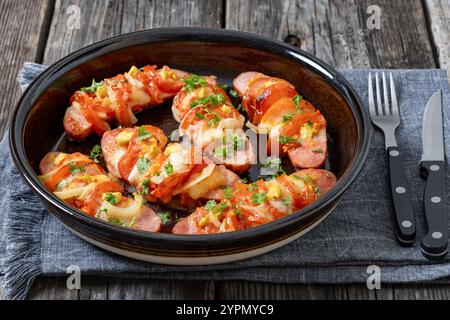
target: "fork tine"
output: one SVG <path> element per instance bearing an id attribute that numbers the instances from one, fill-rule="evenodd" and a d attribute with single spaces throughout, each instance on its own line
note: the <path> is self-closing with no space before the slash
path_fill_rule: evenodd
<path id="1" fill-rule="evenodd" d="M 395 86 L 393 78 L 392 73 L 390 73 L 390 88 L 391 94 L 392 110 L 392 114 L 397 117 L 399 117 L 399 109 L 396 95 Z"/>
<path id="2" fill-rule="evenodd" d="M 389 105 L 388 94 L 387 84 L 385 74 L 385 72 L 382 73 L 383 85 L 383 89 L 385 114 L 388 115 L 392 114 L 391 113 Z"/>
<path id="3" fill-rule="evenodd" d="M 369 110 L 371 117 L 377 116 L 376 115 L 376 110 L 374 101 L 374 97 L 372 79 L 372 75 L 373 74 L 369 73 L 368 84 L 368 92 L 369 106 Z"/>
<path id="4" fill-rule="evenodd" d="M 381 93 L 379 83 L 379 78 L 378 73 L 375 74 L 376 84 L 376 88 L 377 104 L 378 108 L 377 109 L 377 114 L 379 115 L 383 115 L 383 109 L 381 99 Z"/>

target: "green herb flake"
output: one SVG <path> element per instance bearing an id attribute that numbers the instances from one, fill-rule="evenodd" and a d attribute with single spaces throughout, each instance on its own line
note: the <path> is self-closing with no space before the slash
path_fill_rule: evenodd
<path id="1" fill-rule="evenodd" d="M 311 121 L 307 121 L 306 126 L 311 127 L 309 128 L 313 128 L 314 127 L 314 123 Z"/>
<path id="2" fill-rule="evenodd" d="M 169 212 L 161 212 L 156 214 L 161 218 L 162 224 L 166 225 L 166 224 L 170 223 L 171 219 L 170 214 Z"/>
<path id="3" fill-rule="evenodd" d="M 147 129 L 143 126 L 140 126 L 138 130 L 138 139 L 139 141 L 153 137 L 152 136 L 152 134 L 146 130 Z"/>
<path id="4" fill-rule="evenodd" d="M 104 197 L 104 200 L 108 202 L 113 205 L 116 205 L 118 202 L 117 198 L 111 193 L 109 192 L 107 192 Z"/>
<path id="5" fill-rule="evenodd" d="M 214 210 L 214 209 L 217 204 L 215 200 L 210 200 L 208 201 L 207 201 L 204 207 L 206 210 L 210 211 Z"/>
<path id="6" fill-rule="evenodd" d="M 205 119 L 205 115 L 200 112 L 196 112 L 195 114 L 198 119 Z"/>
<path id="7" fill-rule="evenodd" d="M 228 151 L 226 147 L 219 147 L 215 149 L 214 153 L 216 157 L 226 158 L 228 154 Z"/>
<path id="8" fill-rule="evenodd" d="M 150 190 L 150 180 L 151 179 L 147 178 L 141 183 L 141 191 L 142 189 L 141 193 L 142 195 L 146 195 L 149 194 Z"/>
<path id="9" fill-rule="evenodd" d="M 222 120 L 217 114 L 214 114 L 214 117 L 208 121 L 208 125 L 209 127 L 213 127 L 219 122 Z"/>
<path id="10" fill-rule="evenodd" d="M 226 198 L 231 199 L 233 197 L 232 194 L 232 190 L 228 185 L 224 190 L 224 194 Z"/>
<path id="11" fill-rule="evenodd" d="M 289 206 L 291 204 L 292 200 L 290 197 L 286 197 L 288 198 L 283 198 L 281 201 L 284 206 Z"/>
<path id="12" fill-rule="evenodd" d="M 284 114 L 282 117 L 282 122 L 285 123 L 293 119 L 294 115 L 291 113 L 287 113 L 289 114 Z"/>
<path id="13" fill-rule="evenodd" d="M 246 178 L 242 178 L 238 181 L 243 184 L 247 184 L 248 183 L 248 179 Z"/>
<path id="14" fill-rule="evenodd" d="M 80 90 L 87 93 L 95 93 L 98 87 L 102 85 L 103 83 L 102 81 L 98 82 L 94 81 L 96 80 L 94 79 L 93 78 L 91 86 L 87 87 L 82 87 Z"/>
<path id="15" fill-rule="evenodd" d="M 303 97 L 299 95 L 297 95 L 293 97 L 293 102 L 295 105 L 296 111 L 298 112 L 300 111 L 299 106 Z"/>
<path id="16" fill-rule="evenodd" d="M 228 208 L 228 205 L 225 203 L 220 203 L 219 205 L 214 208 L 214 213 L 219 214 L 221 214 L 224 210 Z"/>
<path id="17" fill-rule="evenodd" d="M 191 104 L 191 108 L 193 108 L 199 105 L 208 106 L 219 106 L 224 104 L 225 102 L 225 98 L 223 94 L 219 93 L 220 94 L 211 95 L 204 98 L 196 98 Z"/>
<path id="18" fill-rule="evenodd" d="M 95 216 L 96 218 L 100 218 L 100 215 L 103 213 L 107 214 L 105 213 L 107 213 L 107 209 L 105 208 L 103 208 L 99 210 Z"/>
<path id="19" fill-rule="evenodd" d="M 124 224 L 120 219 L 113 217 L 108 217 L 108 222 L 109 222 L 116 225 L 123 226 Z"/>
<path id="20" fill-rule="evenodd" d="M 98 145 L 94 145 L 92 149 L 91 148 L 90 157 L 93 161 L 94 160 L 95 163 L 99 163 L 102 156 L 102 150 L 100 146 L 100 145 L 96 144 Z"/>
<path id="21" fill-rule="evenodd" d="M 266 193 L 262 192 L 252 195 L 252 203 L 256 205 L 259 205 L 265 202 L 267 198 L 267 197 Z"/>
<path id="22" fill-rule="evenodd" d="M 279 143 L 282 144 L 295 143 L 297 143 L 301 140 L 295 139 L 293 138 L 285 135 L 281 135 L 279 138 Z"/>
<path id="23" fill-rule="evenodd" d="M 253 192 L 257 187 L 257 182 L 253 182 L 253 184 L 252 182 L 248 188 L 248 191 Z"/>
<path id="24" fill-rule="evenodd" d="M 242 216 L 242 214 L 241 210 L 235 207 L 233 209 L 233 213 L 239 217 L 241 218 Z"/>
<path id="25" fill-rule="evenodd" d="M 229 91 L 229 94 L 233 97 L 237 98 L 238 97 L 238 93 L 233 89 Z"/>
<path id="26" fill-rule="evenodd" d="M 315 186 L 313 189 L 314 192 L 318 195 L 320 195 L 320 191 L 319 186 Z"/>
<path id="27" fill-rule="evenodd" d="M 315 149 L 313 149 L 312 152 L 317 153 L 324 153 L 323 149 L 319 148 Z"/>
<path id="28" fill-rule="evenodd" d="M 77 173 L 84 172 L 86 171 L 85 167 L 81 165 L 76 164 L 75 162 L 71 162 L 68 166 L 68 169 L 71 174 L 72 175 L 76 175 Z"/>
<path id="29" fill-rule="evenodd" d="M 142 157 L 144 158 L 139 158 L 137 162 L 137 169 L 140 174 L 142 174 L 148 170 L 150 164 L 150 160 L 148 158 Z"/>
<path id="30" fill-rule="evenodd" d="M 241 105 L 243 104 L 238 104 L 238 106 L 236 108 L 238 112 L 242 113 L 244 110 L 243 106 Z"/>
<path id="31" fill-rule="evenodd" d="M 174 170 L 173 167 L 173 166 L 169 161 L 164 167 L 165 170 L 168 176 L 172 175 Z"/>
<path id="32" fill-rule="evenodd" d="M 192 74 L 187 78 L 182 81 L 186 84 L 184 88 L 187 93 L 191 92 L 193 90 L 198 87 L 206 87 L 208 84 L 205 78 L 205 77 L 194 74 Z"/>

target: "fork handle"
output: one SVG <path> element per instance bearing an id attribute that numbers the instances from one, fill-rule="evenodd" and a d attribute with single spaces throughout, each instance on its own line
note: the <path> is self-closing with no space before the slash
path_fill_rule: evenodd
<path id="1" fill-rule="evenodd" d="M 400 151 L 398 147 L 390 147 L 387 149 L 389 168 L 390 187 L 392 196 L 393 208 L 392 207 L 395 224 L 395 227 L 397 239 L 401 245 L 406 246 L 412 245 L 416 232 L 414 213 L 412 205 L 411 190 L 402 164 Z"/>

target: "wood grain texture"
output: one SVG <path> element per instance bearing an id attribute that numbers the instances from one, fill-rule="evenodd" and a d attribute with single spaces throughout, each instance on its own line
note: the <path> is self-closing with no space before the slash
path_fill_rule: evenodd
<path id="1" fill-rule="evenodd" d="M 420 0 L 401 0 L 397 1 L 381 0 L 376 2 L 381 10 L 381 30 L 368 30 L 366 22 L 369 16 L 366 8 L 374 2 L 370 0 L 333 1 L 329 0 L 295 0 L 283 1 L 261 0 L 228 0 L 226 8 L 226 27 L 265 35 L 289 42 L 315 55 L 329 64 L 342 68 L 362 68 L 366 67 L 379 68 L 426 68 L 435 66 L 433 58 L 431 43 L 427 33 L 426 22 L 422 5 Z"/>
<path id="2" fill-rule="evenodd" d="M 120 34 L 151 28 L 175 26 L 196 26 L 221 27 L 222 5 L 221 0 L 188 1 L 182 0 L 159 1 L 155 0 L 150 1 L 138 0 L 119 0 L 115 1 L 109 0 L 57 0 L 45 52 L 44 63 L 51 64 L 67 54 L 92 43 Z"/>
<path id="3" fill-rule="evenodd" d="M 429 27 L 436 51 L 439 67 L 447 70 L 450 81 L 450 0 L 425 0 L 425 5 L 429 26 Z"/>
<path id="4" fill-rule="evenodd" d="M 11 111 L 14 107 L 20 94 L 19 85 L 17 81 L 17 76 L 22 64 L 26 61 L 34 61 L 40 56 L 40 52 L 43 48 L 41 34 L 45 37 L 45 18 L 51 9 L 50 1 L 28 0 L 5 0 L 0 2 L 0 37 L 2 45 L 0 47 L 0 72 L 2 76 L 0 79 L 0 87 L 2 91 L 0 103 L 0 138 L 6 125 Z"/>

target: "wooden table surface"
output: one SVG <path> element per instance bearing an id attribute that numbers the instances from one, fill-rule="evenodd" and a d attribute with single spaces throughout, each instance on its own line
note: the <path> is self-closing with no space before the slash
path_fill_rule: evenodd
<path id="1" fill-rule="evenodd" d="M 16 75 L 24 61 L 50 64 L 73 51 L 89 44 L 112 36 L 137 30 L 170 26 L 201 26 L 241 30 L 265 35 L 288 42 L 315 55 L 331 65 L 341 68 L 445 68 L 450 71 L 450 0 L 289 0 L 283 1 L 269 0 L 106 0 L 0 0 L 1 75 L 0 84 L 0 132 L 4 129 L 6 121 L 20 94 Z M 382 290 L 368 290 L 364 284 L 340 285 L 288 285 L 235 281 L 147 281 L 100 277 L 83 277 L 81 290 L 67 290 L 64 278 L 43 278 L 36 281 L 29 295 L 30 299 L 215 299 L 281 299 L 286 298 L 301 299 L 450 299 L 450 285 L 426 284 L 382 285 Z M 370 5 L 378 5 L 381 10 L 381 29 L 369 29 L 366 22 L 370 15 L 367 11 Z"/>

